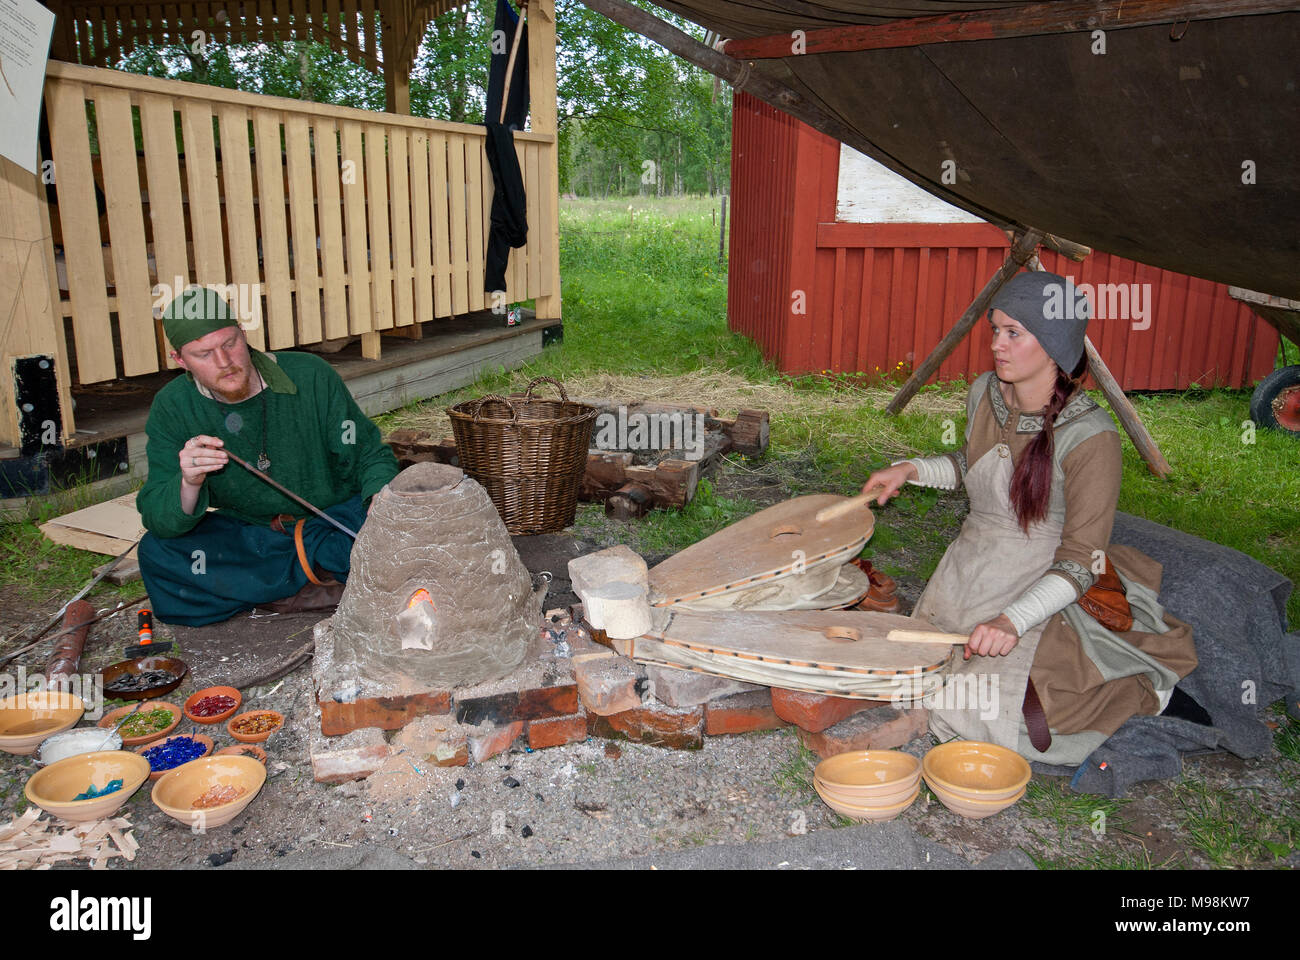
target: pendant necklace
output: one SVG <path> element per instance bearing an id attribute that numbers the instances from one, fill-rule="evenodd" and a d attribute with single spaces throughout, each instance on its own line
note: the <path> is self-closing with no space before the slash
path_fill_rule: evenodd
<path id="1" fill-rule="evenodd" d="M 267 425 L 267 403 L 266 398 L 267 386 L 259 371 L 259 378 L 262 383 L 262 388 L 259 392 L 261 396 L 262 424 L 260 451 L 256 463 L 258 469 L 264 473 L 270 472 L 271 462 L 266 453 Z"/>

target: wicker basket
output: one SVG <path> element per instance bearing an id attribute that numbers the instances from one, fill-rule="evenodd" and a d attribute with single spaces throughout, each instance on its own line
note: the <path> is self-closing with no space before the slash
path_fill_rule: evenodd
<path id="1" fill-rule="evenodd" d="M 538 377 L 530 382 L 524 394 L 507 397 L 489 395 L 448 407 L 461 469 L 485 488 L 511 534 L 537 534 L 561 530 L 573 523 L 597 409 L 589 405 L 570 401 L 562 385 L 551 377 Z M 538 399 L 532 395 L 536 384 L 549 382 L 558 389 L 561 400 Z"/>

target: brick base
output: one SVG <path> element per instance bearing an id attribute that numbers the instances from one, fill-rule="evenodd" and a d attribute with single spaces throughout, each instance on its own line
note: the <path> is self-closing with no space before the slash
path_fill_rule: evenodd
<path id="1" fill-rule="evenodd" d="M 611 739 L 620 739 L 674 749 L 701 749 L 703 745 L 704 707 L 684 709 L 656 705 L 633 709 L 607 716 L 588 715 L 588 730 L 591 735 Z"/>
<path id="2" fill-rule="evenodd" d="M 877 750 L 898 748 L 925 734 L 928 729 L 928 711 L 922 708 L 903 711 L 889 706 L 857 714 L 824 731 L 816 733 L 800 730 L 798 734 L 804 745 L 824 759 L 842 753 L 858 750 Z"/>
<path id="3" fill-rule="evenodd" d="M 784 720 L 810 732 L 820 732 L 856 713 L 888 705 L 886 701 L 846 698 L 789 690 L 773 687 L 771 691 L 772 706 L 777 715 Z"/>
<path id="4" fill-rule="evenodd" d="M 782 728 L 789 725 L 773 711 L 770 691 L 765 689 L 735 694 L 705 704 L 705 734 L 711 736 L 742 733 Z"/>
<path id="5" fill-rule="evenodd" d="M 585 740 L 588 735 L 588 721 L 586 713 L 579 713 L 572 716 L 530 721 L 527 727 L 528 745 L 534 749 L 548 748 Z"/>

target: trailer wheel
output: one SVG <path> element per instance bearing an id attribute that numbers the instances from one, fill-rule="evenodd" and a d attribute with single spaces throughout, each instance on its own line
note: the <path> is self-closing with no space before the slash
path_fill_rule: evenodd
<path id="1" fill-rule="evenodd" d="M 1300 440 L 1300 364 L 1277 369 L 1259 383 L 1252 396 L 1250 409 L 1252 419 L 1259 425 L 1288 432 Z"/>

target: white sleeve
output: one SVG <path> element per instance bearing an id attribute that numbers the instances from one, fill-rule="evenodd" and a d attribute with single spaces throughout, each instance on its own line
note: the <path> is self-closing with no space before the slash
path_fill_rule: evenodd
<path id="1" fill-rule="evenodd" d="M 1043 576 L 1026 590 L 1010 605 L 1002 611 L 1015 626 L 1018 636 L 1023 637 L 1027 631 L 1040 624 L 1078 599 L 1078 594 L 1071 582 L 1060 576 L 1050 573 Z"/>
<path id="2" fill-rule="evenodd" d="M 918 478 L 907 482 L 914 485 L 951 490 L 958 488 L 961 479 L 950 456 L 937 456 L 902 460 L 894 462 L 891 466 L 909 462 L 917 468 Z"/>

